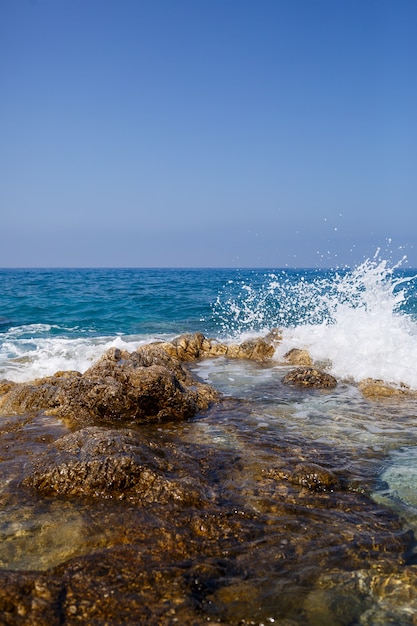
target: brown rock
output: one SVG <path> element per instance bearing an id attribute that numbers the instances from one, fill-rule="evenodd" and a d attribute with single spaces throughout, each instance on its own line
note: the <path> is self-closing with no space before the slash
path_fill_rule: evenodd
<path id="1" fill-rule="evenodd" d="M 273 330 L 267 339 L 259 338 L 246 341 L 239 345 L 224 345 L 208 339 L 200 333 L 182 335 L 171 342 L 157 342 L 142 346 L 132 353 L 112 348 L 82 375 L 78 371 L 58 372 L 53 376 L 35 380 L 28 383 L 13 383 L 6 381 L 0 384 L 0 414 L 22 414 L 42 411 L 71 420 L 84 426 L 98 422 L 129 421 L 145 422 L 189 418 L 208 406 L 219 397 L 214 389 L 195 380 L 182 363 L 198 359 L 223 355 L 229 358 L 251 359 L 257 361 L 265 361 L 273 356 L 275 350 L 274 343 L 279 339 L 278 331 Z"/>
<path id="2" fill-rule="evenodd" d="M 189 505 L 202 504 L 204 500 L 202 489 L 197 487 L 198 477 L 200 473 L 198 463 L 184 452 L 166 445 L 161 450 L 156 443 L 148 441 L 138 433 L 131 430 L 111 430 L 103 428 L 89 427 L 62 437 L 49 446 L 48 451 L 35 460 L 33 472 L 23 480 L 22 484 L 48 494 L 113 498 L 139 502 L 154 502 L 161 503 L 171 500 Z"/>
<path id="3" fill-rule="evenodd" d="M 302 486 L 314 491 L 333 491 L 342 487 L 339 479 L 332 471 L 314 463 L 299 463 L 293 470 L 289 476 L 288 479 L 295 484 Z"/>
<path id="4" fill-rule="evenodd" d="M 266 342 L 274 346 L 275 348 L 282 340 L 282 332 L 280 329 L 276 328 L 272 328 L 269 332 L 264 338 Z"/>
<path id="5" fill-rule="evenodd" d="M 311 357 L 308 352 L 308 351 L 300 349 L 294 348 L 285 354 L 284 357 L 291 365 L 304 366 L 311 367 L 313 363 Z"/>
<path id="6" fill-rule="evenodd" d="M 277 335 L 273 331 L 265 338 L 255 338 L 244 342 L 240 344 L 226 344 L 218 343 L 214 340 L 208 339 L 200 333 L 182 335 L 174 339 L 172 342 L 160 344 L 161 348 L 167 352 L 172 357 L 180 361 L 191 361 L 204 358 L 209 358 L 219 356 L 225 356 L 229 358 L 234 358 L 249 359 L 258 361 L 268 359 L 273 356 L 277 339 Z"/>
<path id="7" fill-rule="evenodd" d="M 178 358 L 182 361 L 190 361 L 205 357 L 210 356 L 211 352 L 211 341 L 206 338 L 202 333 L 196 333 L 194 334 L 188 334 L 182 335 L 175 339 L 171 342 L 175 349 Z"/>
<path id="8" fill-rule="evenodd" d="M 360 390 L 365 397 L 371 398 L 394 397 L 412 395 L 412 393 L 408 387 L 404 385 L 397 386 L 391 385 L 381 380 L 368 378 L 360 382 L 358 386 Z"/>
<path id="9" fill-rule="evenodd" d="M 71 380 L 78 380 L 81 375 L 77 372 L 68 372 L 66 377 L 56 376 L 52 376 L 34 380 L 26 383 L 18 383 L 12 386 L 7 393 L 0 397 L 0 414 L 21 414 L 35 412 L 43 410 L 51 410 L 57 407 L 59 403 L 56 398 L 59 389 L 71 384 Z"/>
<path id="10" fill-rule="evenodd" d="M 247 359 L 258 361 L 264 361 L 273 357 L 275 350 L 274 346 L 269 343 L 262 338 L 256 338 L 244 342 L 238 345 L 231 345 L 227 347 L 227 351 L 225 356 L 232 358 Z"/>
<path id="11" fill-rule="evenodd" d="M 332 376 L 318 369 L 310 367 L 300 367 L 290 372 L 284 377 L 283 382 L 287 384 L 300 386 L 302 387 L 325 388 L 331 388 L 337 385 L 336 379 Z"/>
<path id="12" fill-rule="evenodd" d="M 1 379 L 3 380 L 0 380 L 0 396 L 1 396 L 7 393 L 11 388 L 17 384 L 17 383 L 5 379 Z"/>
<path id="13" fill-rule="evenodd" d="M 264 338 L 256 338 L 248 340 L 240 344 L 226 344 L 218 343 L 214 340 L 208 339 L 201 333 L 182 335 L 178 337 L 169 343 L 160 344 L 163 350 L 179 361 L 192 361 L 197 359 L 208 358 L 219 356 L 225 356 L 229 358 L 237 358 L 261 361 L 271 358 L 274 353 L 276 344 L 280 339 L 279 331 L 274 329 Z"/>
<path id="14" fill-rule="evenodd" d="M 189 418 L 219 398 L 215 390 L 194 380 L 189 373 L 158 344 L 150 345 L 130 354 L 116 349 L 111 349 L 94 365 L 82 375 L 76 372 L 59 373 L 55 376 L 15 385 L 0 398 L 0 412 L 20 414 L 28 412 L 44 411 L 57 416 L 67 418 L 79 424 L 88 425 L 100 421 L 133 421 L 145 422 Z"/>

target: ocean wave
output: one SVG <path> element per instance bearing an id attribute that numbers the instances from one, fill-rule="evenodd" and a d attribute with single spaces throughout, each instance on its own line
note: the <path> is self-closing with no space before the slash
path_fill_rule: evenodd
<path id="1" fill-rule="evenodd" d="M 281 328 L 283 339 L 276 352 L 277 361 L 292 348 L 307 349 L 315 361 L 322 364 L 338 379 L 357 382 L 367 378 L 377 378 L 393 384 L 404 384 L 417 390 L 417 331 L 415 275 L 403 267 L 404 260 L 392 265 L 377 255 L 352 269 L 326 270 L 213 270 L 188 272 L 181 294 L 174 290 L 171 295 L 166 285 L 162 294 L 154 293 L 155 277 L 151 271 L 145 297 L 130 298 L 131 286 L 130 275 L 118 275 L 121 284 L 114 300 L 103 302 L 99 315 L 84 321 L 77 319 L 78 299 L 70 300 L 67 317 L 60 319 L 50 317 L 51 323 L 40 322 L 12 326 L 1 334 L 0 355 L 0 377 L 20 381 L 52 374 L 59 370 L 73 369 L 83 372 L 110 347 L 115 346 L 131 351 L 141 344 L 160 339 L 169 339 L 181 333 L 198 331 L 225 342 L 240 342 L 253 336 L 265 334 L 275 327 Z M 177 305 L 184 308 L 183 298 L 192 305 L 193 320 L 178 318 Z M 169 312 L 156 305 L 163 295 L 163 301 L 169 300 Z M 146 272 L 132 275 L 146 287 Z M 108 325 L 118 315 L 117 331 L 109 330 Z M 83 302 L 87 296 L 81 288 L 79 298 Z M 45 300 L 41 311 L 49 310 Z M 158 281 L 163 280 L 164 274 L 158 273 Z"/>
<path id="2" fill-rule="evenodd" d="M 70 339 L 62 337 L 43 337 L 14 340 L 10 337 L 8 341 L 3 342 L 0 349 L 0 377 L 17 382 L 22 382 L 55 374 L 57 371 L 70 370 L 76 370 L 82 373 L 86 370 L 111 347 L 115 347 L 132 352 L 140 345 L 152 340 L 154 338 L 143 336 L 137 336 L 95 337 Z"/>
<path id="3" fill-rule="evenodd" d="M 414 300 L 414 291 L 410 286 L 416 277 L 398 272 L 404 259 L 395 265 L 391 265 L 385 260 L 378 259 L 378 251 L 373 259 L 368 259 L 354 269 L 324 273 L 309 271 L 296 273 L 284 270 L 280 273 L 266 275 L 263 283 L 256 285 L 243 282 L 239 285 L 229 283 L 214 305 L 222 332 L 234 337 L 244 332 L 264 332 L 275 326 L 282 329 L 283 339 L 276 352 L 276 359 L 280 359 L 292 348 L 307 349 L 314 360 L 326 365 L 330 372 L 338 378 L 358 382 L 366 378 L 380 379 L 393 384 L 404 384 L 417 390 L 417 321 L 411 307 L 407 307 L 409 299 Z"/>

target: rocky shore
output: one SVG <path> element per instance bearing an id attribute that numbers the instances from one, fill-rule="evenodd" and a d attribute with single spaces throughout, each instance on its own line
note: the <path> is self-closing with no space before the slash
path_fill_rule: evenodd
<path id="1" fill-rule="evenodd" d="M 224 413 L 243 415 L 248 410 L 242 402 L 224 396 L 192 375 L 189 365 L 197 360 L 213 358 L 250 359 L 261 367 L 271 361 L 281 334 L 276 329 L 267 336 L 235 345 L 219 344 L 198 333 L 140 347 L 130 354 L 113 348 L 85 372 L 63 372 L 27 383 L 0 382 L 0 471 L 3 487 L 0 497 L 3 511 L 32 506 L 41 519 L 45 510 L 77 511 L 79 526 L 65 555 L 40 568 L 5 567 L 0 572 L 0 625 L 54 626 L 80 624 L 101 626 L 123 624 L 145 625 L 256 624 L 277 622 L 284 625 L 311 624 L 389 623 L 403 609 L 405 623 L 417 624 L 417 586 L 416 567 L 408 557 L 415 540 L 393 513 L 374 503 L 348 470 L 349 462 L 333 450 L 285 436 L 279 442 L 259 437 L 247 443 L 230 421 L 230 445 L 219 448 L 187 439 L 187 424 L 204 417 L 212 425 Z M 336 379 L 315 366 L 307 352 L 295 349 L 285 356 L 283 384 L 326 393 L 337 385 Z M 36 551 L 42 533 L 55 538 L 67 523 L 55 513 L 41 529 L 34 530 L 24 549 Z M 371 398 L 407 392 L 376 381 L 365 381 L 360 389 Z M 104 528 L 102 542 L 91 547 L 82 538 L 97 526 Z"/>

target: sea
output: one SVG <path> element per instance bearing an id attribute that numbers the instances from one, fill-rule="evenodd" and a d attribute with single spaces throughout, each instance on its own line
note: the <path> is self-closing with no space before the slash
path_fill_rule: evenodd
<path id="1" fill-rule="evenodd" d="M 273 328 L 281 329 L 282 339 L 270 364 L 215 358 L 191 365 L 195 376 L 217 388 L 225 397 L 244 403 L 248 410 L 222 412 L 214 418 L 196 419 L 193 431 L 188 428 L 186 437 L 227 451 L 234 445 L 254 450 L 263 441 L 263 454 L 268 455 L 268 441 L 274 447 L 283 436 L 333 453 L 372 500 L 398 517 L 404 530 L 417 534 L 417 399 L 412 392 L 417 392 L 417 270 L 409 267 L 405 258 L 393 262 L 377 253 L 354 267 L 337 267 L 333 269 L 268 268 L 246 269 L 214 268 L 0 269 L 0 379 L 22 382 L 68 370 L 86 371 L 108 348 L 115 347 L 131 351 L 148 342 L 170 340 L 181 334 L 198 332 L 222 342 L 235 343 L 267 334 Z M 294 347 L 308 350 L 315 364 L 337 378 L 338 386 L 324 393 L 299 391 L 282 385 L 282 378 L 289 368 L 283 356 Z M 389 610 L 374 609 L 373 617 L 352 619 L 350 611 L 322 622 L 311 617 L 309 623 L 383 623 L 417 624 L 417 582 L 407 583 L 408 603 L 391 597 Z M 357 384 L 370 377 L 412 393 L 383 400 L 364 399 Z M 32 551 L 27 557 L 16 549 L 2 552 L 0 545 L 0 566 L 13 569 L 36 567 Z M 369 603 L 363 606 L 363 614 L 370 611 Z M 261 623 L 262 619 L 238 623 Z"/>
<path id="2" fill-rule="evenodd" d="M 272 328 L 282 329 L 283 341 L 276 354 L 277 360 L 293 347 L 308 349 L 314 360 L 324 363 L 329 372 L 340 379 L 356 382 L 369 377 L 417 388 L 417 271 L 403 266 L 404 259 L 395 265 L 374 257 L 351 269 L 85 269 L 0 269 L 0 377 L 20 382 L 70 369 L 84 371 L 111 346 L 132 350 L 142 344 L 157 340 L 169 340 L 180 334 L 198 331 L 219 341 L 234 342 L 265 334 Z"/>

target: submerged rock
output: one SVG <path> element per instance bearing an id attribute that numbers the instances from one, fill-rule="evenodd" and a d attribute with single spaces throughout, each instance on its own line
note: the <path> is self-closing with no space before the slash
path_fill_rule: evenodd
<path id="1" fill-rule="evenodd" d="M 280 479 L 288 480 L 292 484 L 307 488 L 313 491 L 330 491 L 341 490 L 343 487 L 343 482 L 334 472 L 315 463 L 302 462 L 296 465 L 291 469 L 286 469 L 270 470 L 268 475 Z"/>
<path id="2" fill-rule="evenodd" d="M 159 447 L 156 443 L 148 441 L 133 430 L 111 430 L 103 428 L 89 427 L 62 437 L 49 446 L 49 450 L 34 461 L 34 470 L 21 482 L 24 486 L 33 488 L 46 494 L 98 497 L 124 499 L 134 502 L 162 503 L 171 500 L 191 506 L 197 504 L 201 507 L 206 498 L 203 494 L 202 489 L 197 487 L 197 477 L 201 474 L 198 462 L 177 448 Z"/>
<path id="3" fill-rule="evenodd" d="M 301 387 L 326 388 L 331 388 L 336 387 L 337 383 L 336 379 L 332 376 L 318 369 L 311 367 L 300 367 L 290 372 L 284 377 L 283 382 L 287 384 L 300 386 Z"/>
<path id="4" fill-rule="evenodd" d="M 410 537 L 404 534 L 397 519 L 363 495 L 338 487 L 338 467 L 346 467 L 338 450 L 296 438 L 271 437 L 269 432 L 241 430 L 234 421 L 225 419 L 223 425 L 242 445 L 223 448 L 200 444 L 200 430 L 190 437 L 190 429 L 179 424 L 169 432 L 154 426 L 116 430 L 92 427 L 59 438 L 32 462 L 29 454 L 23 470 L 27 474 L 23 484 L 12 485 L 13 503 L 29 500 L 44 513 L 44 502 L 55 502 L 50 522 L 57 534 L 62 523 L 58 505 L 80 504 L 80 524 L 76 519 L 77 538 L 88 529 L 105 528 L 109 533 L 106 543 L 90 548 L 69 559 L 39 571 L 0 571 L 0 624 L 15 626 L 94 625 L 98 626 L 134 624 L 155 626 L 260 623 L 301 624 L 362 623 L 362 614 L 368 607 L 369 587 L 352 586 L 354 602 L 341 610 L 346 578 L 359 568 L 366 574 L 386 568 L 387 575 L 393 574 L 405 597 L 407 581 L 402 581 L 403 555 L 410 545 Z M 213 429 L 219 429 L 218 407 L 212 407 L 206 418 Z M 331 593 L 327 596 L 325 575 L 331 572 Z M 388 599 L 382 588 L 378 608 Z"/>
<path id="5" fill-rule="evenodd" d="M 43 414 L 4 421 L 0 450 L 3 454 L 2 475 L 6 480 L 13 469 L 13 481 L 2 485 L 0 504 L 9 509 L 6 517 L 1 517 L 2 527 L 31 553 L 29 561 L 9 554 L 0 572 L 0 626 L 110 625 L 197 626 L 204 624 L 364 624 L 415 623 L 417 568 L 406 563 L 415 539 L 392 512 L 350 486 L 358 481 L 361 467 L 368 471 L 369 458 L 354 468 L 362 449 L 352 451 L 310 436 L 304 437 L 295 423 L 288 431 L 279 424 L 272 430 L 250 402 L 231 399 L 210 407 L 201 420 L 159 428 L 159 423 L 123 428 L 123 420 L 142 422 L 135 398 L 141 398 L 141 410 L 148 416 L 152 410 L 180 413 L 181 402 L 191 398 L 195 407 L 210 403 L 214 391 L 195 380 L 182 363 L 224 349 L 201 336 L 185 336 L 172 342 L 146 345 L 131 353 L 112 349 L 86 373 L 68 372 L 25 385 L 34 392 L 26 401 L 22 385 L 12 385 L 3 396 L 3 408 L 19 397 L 31 407 L 48 405 L 50 413 L 67 411 L 80 430 L 62 437 L 62 430 L 44 431 L 45 423 L 58 421 Z M 28 571 L 45 541 L 50 543 L 43 562 L 37 571 Z M 161 392 L 158 377 L 175 387 L 171 401 Z M 79 427 L 89 421 L 109 421 L 113 427 Z M 241 350 L 239 354 L 260 354 L 253 343 Z M 61 551 L 61 544 L 75 544 L 75 555 Z M 26 502 L 32 514 L 22 517 L 22 504 Z M 310 379 L 318 374 L 313 368 L 300 368 L 310 372 Z M 46 532 L 36 531 L 39 519 Z M 31 447 L 22 445 L 30 437 Z"/>
<path id="6" fill-rule="evenodd" d="M 410 516 L 415 518 L 417 511 L 417 493 L 416 489 L 417 479 L 417 448 L 414 446 L 408 446 L 391 452 L 389 458 L 386 462 L 386 466 L 380 477 L 379 485 L 377 490 L 374 494 L 375 498 L 383 502 L 387 502 L 396 509 L 399 509 L 404 517 Z"/>

